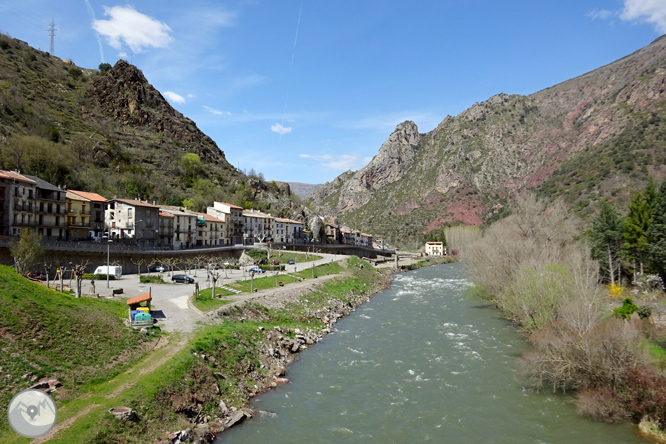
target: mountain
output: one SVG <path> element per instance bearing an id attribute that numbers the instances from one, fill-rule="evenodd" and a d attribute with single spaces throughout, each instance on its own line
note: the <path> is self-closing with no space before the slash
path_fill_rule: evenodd
<path id="1" fill-rule="evenodd" d="M 661 181 L 666 175 L 666 38 L 661 37 L 648 46 L 609 65 L 528 96 L 499 94 L 482 103 L 476 103 L 458 116 L 447 116 L 431 133 L 419 133 L 417 126 L 409 121 L 400 124 L 368 165 L 356 172 L 348 171 L 315 191 L 308 201 L 315 210 L 338 217 L 341 222 L 392 239 L 409 240 L 445 225 L 458 224 L 479 225 L 499 217 L 507 204 L 518 194 L 531 189 L 548 198 L 562 197 L 584 217 L 592 211 L 600 199 L 609 198 L 624 206 L 634 190 L 644 185 L 649 175 Z"/>
<path id="2" fill-rule="evenodd" d="M 297 182 L 287 182 L 289 185 L 293 194 L 297 195 L 300 199 L 306 199 L 317 189 L 323 185 L 321 184 L 309 184 Z"/>
<path id="3" fill-rule="evenodd" d="M 287 215 L 295 210 L 284 198 L 290 193 L 287 184 L 269 183 L 258 176 L 247 176 L 233 167 L 213 140 L 202 132 L 193 121 L 174 109 L 148 81 L 139 69 L 122 60 L 106 71 L 81 68 L 31 47 L 25 42 L 0 34 L 0 169 L 15 170 L 38 176 L 54 184 L 96 192 L 107 197 L 141 198 L 172 205 L 187 205 L 194 209 L 203 209 L 214 200 L 226 201 L 246 207 L 270 209 L 277 204 Z"/>

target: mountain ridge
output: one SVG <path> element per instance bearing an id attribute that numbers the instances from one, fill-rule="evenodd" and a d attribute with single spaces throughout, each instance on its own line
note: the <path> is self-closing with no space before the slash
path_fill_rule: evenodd
<path id="1" fill-rule="evenodd" d="M 601 198 L 610 198 L 624 205 L 632 190 L 641 187 L 649 176 L 661 180 L 666 174 L 663 160 L 666 149 L 660 127 L 666 114 L 664 103 L 666 84 L 666 38 L 660 37 L 649 45 L 617 61 L 527 96 L 500 93 L 472 106 L 455 117 L 448 116 L 432 131 L 422 134 L 407 156 L 413 156 L 411 164 L 377 188 L 363 179 L 366 171 L 396 171 L 400 163 L 380 155 L 395 136 L 395 131 L 367 166 L 356 172 L 347 172 L 317 190 L 308 201 L 314 209 L 339 217 L 341 221 L 386 236 L 411 240 L 443 225 L 460 223 L 479 225 L 496 219 L 516 194 L 532 188 L 550 198 L 562 196 L 585 216 Z M 643 140 L 651 142 L 624 149 L 617 147 L 622 134 L 645 125 L 648 133 Z M 592 159 L 588 176 L 571 173 L 571 163 L 594 149 L 605 155 Z M 581 183 L 584 188 L 574 196 L 570 191 Z M 568 185 L 561 181 L 562 168 L 566 169 Z M 604 156 L 614 161 L 604 163 Z M 418 134 L 415 124 L 411 131 Z M 356 190 L 358 197 L 349 191 Z"/>

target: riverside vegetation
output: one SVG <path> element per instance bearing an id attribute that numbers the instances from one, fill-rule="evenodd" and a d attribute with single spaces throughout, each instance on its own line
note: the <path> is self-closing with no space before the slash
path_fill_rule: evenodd
<path id="1" fill-rule="evenodd" d="M 663 429 L 666 424 L 666 378 L 663 372 L 666 336 L 662 328 L 633 312 L 639 309 L 631 300 L 614 312 L 609 309 L 609 296 L 600 284 L 599 263 L 591 258 L 587 237 L 581 235 L 581 223 L 560 200 L 551 206 L 531 194 L 518 199 L 510 216 L 493 224 L 483 232 L 474 229 L 472 236 L 476 239 L 467 245 L 457 245 L 453 237 L 448 241 L 452 248 L 460 248 L 478 293 L 491 301 L 526 332 L 532 348 L 520 358 L 520 369 L 534 388 L 574 393 L 579 413 L 601 420 L 615 422 L 629 418 L 647 434 L 664 437 Z M 611 294 L 622 293 L 612 284 Z M 666 185 L 661 191 L 666 199 Z M 662 294 L 660 289 L 652 295 Z"/>
<path id="2" fill-rule="evenodd" d="M 59 376 L 67 389 L 54 392 L 60 408 L 63 400 L 80 408 L 93 404 L 84 415 L 74 416 L 75 421 L 55 436 L 50 442 L 126 443 L 165 442 L 173 430 L 190 430 L 189 434 L 208 441 L 216 434 L 253 413 L 244 408 L 250 398 L 276 385 L 297 353 L 320 340 L 338 319 L 352 311 L 376 292 L 388 287 L 390 279 L 359 258 L 352 257 L 339 262 L 340 275 L 317 285 L 313 283 L 299 296 L 291 297 L 269 307 L 254 303 L 222 309 L 216 324 L 204 326 L 187 340 L 187 344 L 171 356 L 162 357 L 158 350 L 148 357 L 158 361 L 154 369 L 128 372 L 113 380 L 108 379 L 135 362 L 144 352 L 140 345 L 149 343 L 147 337 L 123 327 L 120 318 L 127 316 L 125 304 L 111 301 L 72 298 L 29 282 L 6 267 L 1 270 L 9 276 L 3 289 L 3 310 L 18 313 L 27 304 L 47 318 L 36 325 L 56 324 L 55 315 L 47 308 L 65 305 L 74 312 L 58 313 L 59 332 L 51 332 L 54 341 L 66 341 L 72 348 L 82 347 L 81 353 L 67 352 L 69 362 L 74 353 L 76 364 L 70 362 L 47 367 L 41 354 L 50 354 L 46 346 L 31 354 L 43 370 L 38 375 Z M 86 341 L 72 341 L 61 331 L 74 329 L 82 320 L 94 333 L 99 329 L 93 324 L 100 316 L 91 317 L 88 305 L 105 312 L 103 319 L 113 327 L 107 329 L 109 347 L 104 356 Z M 136 410 L 136 420 L 125 422 L 115 420 L 107 411 L 113 401 Z M 36 329 L 32 331 L 16 321 L 23 349 L 32 350 Z M 26 385 L 19 375 L 32 365 L 28 362 L 19 368 L 10 367 L 16 390 Z M 19 442 L 3 418 L 0 435 L 2 442 Z M 8 335 L 14 330 L 3 326 L 3 348 L 17 341 Z M 99 377 L 100 359 L 109 361 L 104 378 Z M 98 341 L 97 335 L 80 334 L 76 337 Z M 23 295 L 38 291 L 42 295 L 36 300 Z M 13 391 L 8 387 L 3 395 L 7 404 Z M 91 374 L 74 377 L 80 371 L 94 371 L 95 380 Z M 62 412 L 65 421 L 73 413 L 66 407 Z M 174 342 L 180 339 L 170 335 L 162 339 Z M 109 384 L 118 390 L 109 394 Z M 139 365 L 151 365 L 145 358 Z M 47 343 L 50 338 L 38 334 Z M 80 317 L 74 313 L 82 307 Z M 82 352 L 89 349 L 90 357 Z"/>

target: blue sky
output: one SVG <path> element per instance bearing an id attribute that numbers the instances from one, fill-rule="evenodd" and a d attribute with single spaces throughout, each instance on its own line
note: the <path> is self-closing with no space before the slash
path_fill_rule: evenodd
<path id="1" fill-rule="evenodd" d="M 192 120 L 222 148 L 229 162 L 243 170 L 261 172 L 270 180 L 322 183 L 349 169 L 356 170 L 368 163 L 399 122 L 413 119 L 423 133 L 431 130 L 448 115 L 455 115 L 497 93 L 529 94 L 605 65 L 647 45 L 666 31 L 666 0 L 577 0 L 541 1 L 463 0 L 416 0 L 411 2 L 387 0 L 324 1 L 318 0 L 165 0 L 128 3 L 109 0 L 0 0 L 0 30 L 48 52 L 47 26 L 53 19 L 58 28 L 55 40 L 55 55 L 86 68 L 97 68 L 102 61 L 113 64 L 121 57 L 140 67 L 148 80 L 181 112 Z"/>

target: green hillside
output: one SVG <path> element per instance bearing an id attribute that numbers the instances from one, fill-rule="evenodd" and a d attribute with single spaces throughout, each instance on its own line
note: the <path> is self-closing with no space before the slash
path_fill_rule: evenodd
<path id="1" fill-rule="evenodd" d="M 96 192 L 106 197 L 139 198 L 170 205 L 187 205 L 192 209 L 203 211 L 215 200 L 229 202 L 244 207 L 269 208 L 268 200 L 275 201 L 277 196 L 288 196 L 288 185 L 265 181 L 260 173 L 247 175 L 230 165 L 216 143 L 199 129 L 196 123 L 173 108 L 135 66 L 121 60 L 108 70 L 85 69 L 36 49 L 19 40 L 0 34 L 0 169 L 20 171 L 69 188 Z"/>
<path id="2" fill-rule="evenodd" d="M 77 299 L 32 282 L 20 276 L 10 267 L 0 266 L 0 381 L 0 430 L 8 429 L 7 416 L 3 413 L 15 393 L 31 386 L 44 377 L 57 379 L 64 385 L 52 394 L 57 403 L 65 401 L 86 389 L 86 385 L 109 379 L 143 355 L 147 337 L 126 327 L 122 321 L 128 311 L 124 302 L 87 298 Z"/>

